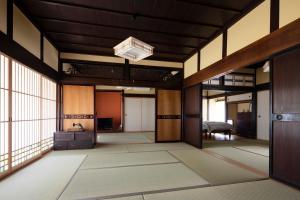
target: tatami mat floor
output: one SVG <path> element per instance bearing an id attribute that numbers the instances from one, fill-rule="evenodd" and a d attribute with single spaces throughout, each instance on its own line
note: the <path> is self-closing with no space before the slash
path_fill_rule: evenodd
<path id="1" fill-rule="evenodd" d="M 40 200 L 49 199 L 99 199 L 132 200 L 198 200 L 206 199 L 229 200 L 255 200 L 300 199 L 299 191 L 272 180 L 268 179 L 268 148 L 265 144 L 252 140 L 244 140 L 217 142 L 209 141 L 204 144 L 210 147 L 203 150 L 199 150 L 185 143 L 153 143 L 154 133 L 108 133 L 99 135 L 100 142 L 95 149 L 87 150 L 59 151 L 52 152 L 40 160 L 18 172 L 0 183 L 0 198 L 5 200 L 16 199 Z"/>

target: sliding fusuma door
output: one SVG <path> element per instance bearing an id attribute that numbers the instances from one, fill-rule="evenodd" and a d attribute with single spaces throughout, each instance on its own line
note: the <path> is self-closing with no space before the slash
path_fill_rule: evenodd
<path id="1" fill-rule="evenodd" d="M 181 91 L 179 90 L 157 90 L 156 115 L 156 142 L 165 142 L 180 141 L 181 139 Z"/>
<path id="2" fill-rule="evenodd" d="M 189 87 L 184 89 L 184 113 L 183 120 L 184 118 L 183 125 L 184 123 L 183 134 L 183 138 L 185 142 L 199 148 L 202 148 L 202 90 L 201 85 L 197 85 L 195 86 Z"/>
<path id="3" fill-rule="evenodd" d="M 272 128 L 273 130 L 271 150 L 271 176 L 275 178 L 300 188 L 300 102 L 300 77 L 299 79 L 300 71 L 300 48 L 298 48 L 275 57 L 273 61 L 273 74 L 272 72 L 273 86 L 272 96 L 273 102 L 272 111 L 273 113 L 272 120 Z"/>
<path id="4" fill-rule="evenodd" d="M 95 120 L 94 91 L 95 90 L 94 86 L 67 85 L 66 85 L 63 85 L 63 130 L 66 131 L 73 128 L 73 124 L 81 124 L 85 130 L 95 132 L 94 122 Z"/>

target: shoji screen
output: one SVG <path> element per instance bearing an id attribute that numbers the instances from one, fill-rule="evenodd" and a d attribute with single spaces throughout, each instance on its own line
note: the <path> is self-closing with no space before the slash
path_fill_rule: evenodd
<path id="1" fill-rule="evenodd" d="M 40 133 L 41 129 L 41 75 L 18 63 L 14 61 L 12 63 L 12 167 L 13 167 L 31 158 L 40 154 L 41 150 L 40 145 L 41 137 Z"/>
<path id="2" fill-rule="evenodd" d="M 38 73 L 15 61 L 12 61 L 12 133 L 11 131 L 12 139 L 12 168 L 38 155 L 52 147 L 53 143 L 53 133 L 56 129 L 56 83 L 44 77 Z"/>
<path id="3" fill-rule="evenodd" d="M 9 129 L 9 125 L 8 96 L 9 90 L 8 92 L 9 84 L 8 62 L 8 58 L 3 55 L 0 55 L 0 174 L 8 170 L 8 154 L 9 142 L 8 137 Z"/>
<path id="4" fill-rule="evenodd" d="M 40 74 L 21 64 L 11 58 L 0 53 L 0 178 L 24 165 L 34 158 L 41 156 L 43 152 L 51 148 L 53 144 L 53 132 L 56 131 L 56 83 L 53 81 L 48 79 Z"/>
<path id="5" fill-rule="evenodd" d="M 41 116 L 42 122 L 42 132 L 41 139 L 42 151 L 46 150 L 52 147 L 53 145 L 53 134 L 56 130 L 56 83 L 44 77 L 42 77 L 42 118 Z"/>

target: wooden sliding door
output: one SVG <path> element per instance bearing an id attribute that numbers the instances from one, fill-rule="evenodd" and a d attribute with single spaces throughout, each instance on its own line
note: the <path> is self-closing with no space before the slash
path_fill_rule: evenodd
<path id="1" fill-rule="evenodd" d="M 157 90 L 157 100 L 156 107 L 157 105 L 156 120 L 156 137 L 155 135 L 156 142 L 165 142 L 180 141 L 181 139 L 181 91 L 179 90 Z"/>
<path id="2" fill-rule="evenodd" d="M 63 88 L 63 130 L 66 131 L 71 128 L 73 127 L 73 123 L 78 123 L 82 124 L 85 130 L 90 131 L 94 131 L 94 116 L 95 118 L 94 111 L 94 86 L 88 86 L 68 85 L 64 85 Z"/>
<path id="3" fill-rule="evenodd" d="M 273 63 L 273 102 L 272 111 L 273 109 L 272 123 L 273 139 L 271 159 L 271 176 L 275 178 L 300 188 L 300 102 L 300 77 L 299 79 L 300 71 L 300 48 L 297 48 L 274 58 Z"/>
<path id="4" fill-rule="evenodd" d="M 185 142 L 199 148 L 202 148 L 202 90 L 201 85 L 196 85 L 196 86 L 185 88 L 184 93 L 184 117 L 183 115 L 184 122 L 183 137 Z"/>

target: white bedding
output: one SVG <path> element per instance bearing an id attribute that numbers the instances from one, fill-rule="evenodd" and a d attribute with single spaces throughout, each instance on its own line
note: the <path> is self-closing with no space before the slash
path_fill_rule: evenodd
<path id="1" fill-rule="evenodd" d="M 228 123 L 223 122 L 219 122 L 205 121 L 207 122 L 203 122 L 203 128 L 201 129 L 206 130 L 210 133 L 216 131 L 227 131 L 227 130 L 229 131 L 234 129 L 232 125 Z"/>

